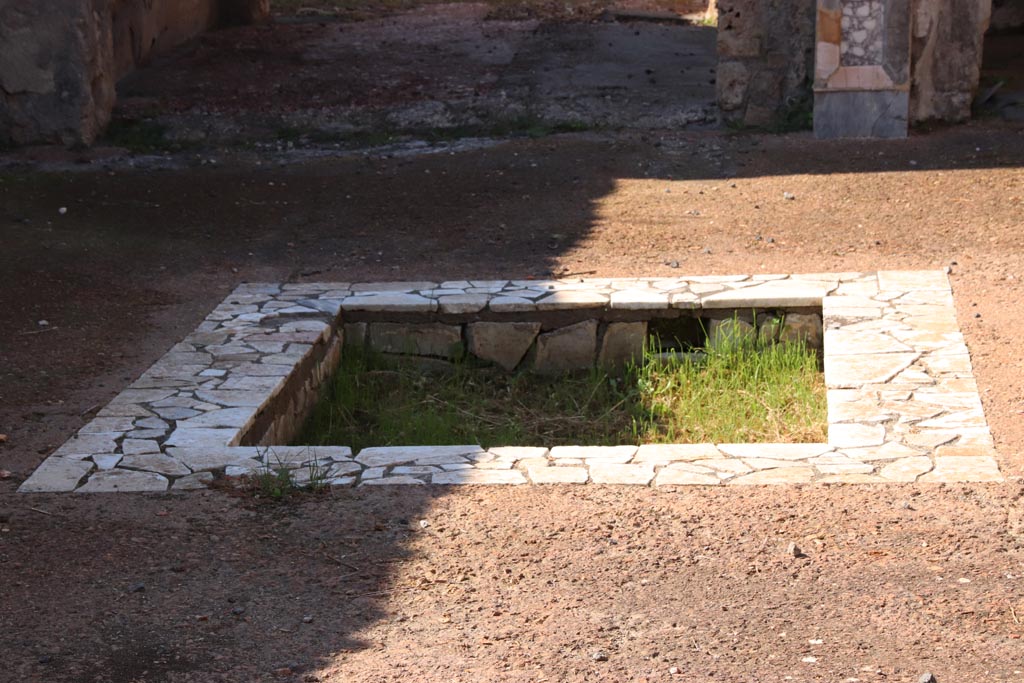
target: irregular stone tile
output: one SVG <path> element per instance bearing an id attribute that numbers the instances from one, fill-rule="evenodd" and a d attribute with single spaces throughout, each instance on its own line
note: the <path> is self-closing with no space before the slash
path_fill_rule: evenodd
<path id="1" fill-rule="evenodd" d="M 700 307 L 700 297 L 696 294 L 692 292 L 682 292 L 678 293 L 673 293 L 670 298 L 672 309 L 693 310 Z"/>
<path id="2" fill-rule="evenodd" d="M 827 419 L 830 425 L 843 422 L 856 422 L 864 424 L 870 424 L 889 421 L 895 417 L 895 413 L 882 409 L 875 401 L 847 402 L 836 402 L 832 400 L 830 395 L 828 403 L 828 415 Z"/>
<path id="3" fill-rule="evenodd" d="M 285 378 L 276 376 L 231 376 L 219 385 L 218 391 L 261 391 L 268 397 L 273 395 L 283 387 Z M 197 390 L 197 397 L 200 392 Z"/>
<path id="4" fill-rule="evenodd" d="M 932 459 L 926 456 L 914 456 L 899 459 L 887 464 L 881 468 L 879 475 L 886 480 L 901 482 L 915 482 L 919 476 L 928 472 L 933 468 Z"/>
<path id="5" fill-rule="evenodd" d="M 342 461 L 340 462 L 333 462 L 331 465 L 327 475 L 329 478 L 333 478 L 355 474 L 362 472 L 363 468 L 357 463 L 350 461 Z"/>
<path id="6" fill-rule="evenodd" d="M 237 365 L 231 369 L 231 376 L 271 376 L 282 377 L 290 374 L 295 365 L 302 357 L 285 354 L 271 354 L 263 357 L 259 363 L 245 362 Z"/>
<path id="7" fill-rule="evenodd" d="M 936 457 L 934 469 L 927 474 L 921 476 L 919 481 L 928 483 L 941 482 L 951 483 L 958 482 L 999 482 L 1004 481 L 995 459 L 991 457 L 959 456 L 948 456 L 946 457 Z"/>
<path id="8" fill-rule="evenodd" d="M 195 396 L 202 401 L 215 404 L 219 406 L 240 407 L 252 406 L 259 407 L 266 403 L 270 396 L 266 391 L 256 389 L 244 390 L 198 389 Z M 173 417 L 160 411 L 161 416 L 170 419 L 188 419 L 184 418 Z"/>
<path id="9" fill-rule="evenodd" d="M 97 454 L 92 457 L 92 459 L 98 470 L 110 470 L 117 466 L 122 459 L 122 454 L 118 454 Z"/>
<path id="10" fill-rule="evenodd" d="M 830 424 L 828 428 L 828 444 L 836 448 L 851 448 L 879 446 L 885 442 L 886 430 L 883 425 L 871 424 L 839 423 L 841 424 Z"/>
<path id="11" fill-rule="evenodd" d="M 808 444 L 799 444 L 773 443 L 755 444 L 721 444 L 717 446 L 718 450 L 727 455 L 739 458 L 755 458 L 785 460 L 802 460 L 823 455 L 834 450 L 833 446 L 818 443 Z"/>
<path id="12" fill-rule="evenodd" d="M 130 431 L 134 426 L 134 418 L 130 417 L 106 417 L 102 418 L 96 417 L 78 430 L 78 434 L 83 434 L 105 433 Z"/>
<path id="13" fill-rule="evenodd" d="M 644 444 L 638 448 L 632 460 L 634 462 L 646 462 L 652 464 L 666 463 L 678 461 L 690 461 L 720 458 L 721 454 L 714 445 L 705 443 L 706 444 Z"/>
<path id="14" fill-rule="evenodd" d="M 608 305 L 610 298 L 606 295 L 588 291 L 556 291 L 536 301 L 537 310 L 547 311 L 588 308 L 598 308 Z"/>
<path id="15" fill-rule="evenodd" d="M 161 452 L 161 448 L 158 442 L 152 439 L 126 439 L 122 443 L 121 451 L 125 455 L 137 455 L 149 453 L 157 453 Z"/>
<path id="16" fill-rule="evenodd" d="M 699 473 L 671 467 L 665 467 L 660 470 L 653 482 L 655 486 L 676 485 L 717 485 L 721 484 L 721 479 L 716 475 Z"/>
<path id="17" fill-rule="evenodd" d="M 158 430 L 166 431 L 169 427 L 168 423 L 156 417 L 150 417 L 146 418 L 135 420 L 135 426 L 137 429 Z"/>
<path id="18" fill-rule="evenodd" d="M 917 449 L 911 448 L 901 443 L 894 441 L 890 441 L 878 447 L 844 449 L 839 452 L 857 460 L 865 461 L 886 460 L 921 455 L 921 451 Z"/>
<path id="19" fill-rule="evenodd" d="M 164 446 L 173 446 L 185 448 L 198 448 L 224 446 L 229 445 L 239 434 L 238 429 L 191 428 L 177 427 L 165 441 Z"/>
<path id="20" fill-rule="evenodd" d="M 842 463 L 837 462 L 833 463 L 815 463 L 815 467 L 821 475 L 853 474 L 871 474 L 874 470 L 873 466 L 864 462 L 851 461 Z"/>
<path id="21" fill-rule="evenodd" d="M 118 468 L 113 470 L 95 472 L 84 485 L 75 490 L 76 493 L 148 492 L 162 492 L 167 491 L 169 482 L 164 476 L 151 472 L 132 471 Z"/>
<path id="22" fill-rule="evenodd" d="M 173 482 L 171 491 L 186 491 L 203 489 L 207 488 L 213 483 L 214 478 L 211 472 L 198 472 L 180 478 Z"/>
<path id="23" fill-rule="evenodd" d="M 466 456 L 484 451 L 479 445 L 458 445 L 456 446 L 417 446 L 377 447 L 365 448 L 361 450 L 354 460 L 368 467 L 383 467 L 406 464 L 417 462 L 421 464 L 438 464 L 442 462 L 460 462 Z M 437 462 L 427 461 L 428 458 L 439 458 Z"/>
<path id="24" fill-rule="evenodd" d="M 255 414 L 253 407 L 236 407 L 210 411 L 178 422 L 176 431 L 183 429 L 210 428 L 233 428 L 237 431 L 249 425 Z"/>
<path id="25" fill-rule="evenodd" d="M 784 467 L 794 467 L 794 461 L 788 460 L 765 458 L 744 458 L 743 462 L 754 470 L 762 470 Z"/>
<path id="26" fill-rule="evenodd" d="M 149 471 L 171 476 L 179 476 L 191 474 L 191 470 L 180 461 L 172 457 L 158 453 L 156 454 L 148 454 L 125 456 L 120 463 L 120 467 L 125 469 Z"/>
<path id="27" fill-rule="evenodd" d="M 93 468 L 93 463 L 85 461 L 73 460 L 51 456 L 44 461 L 18 489 L 18 493 L 66 492 L 74 490 L 80 482 Z"/>
<path id="28" fill-rule="evenodd" d="M 498 458 L 516 461 L 529 458 L 545 458 L 549 452 L 548 448 L 538 447 L 492 447 L 486 452 Z"/>
<path id="29" fill-rule="evenodd" d="M 638 450 L 638 446 L 561 446 L 553 447 L 550 451 L 550 457 L 555 460 L 566 458 L 578 459 L 587 461 L 598 460 L 608 463 L 628 463 L 634 456 Z"/>
<path id="30" fill-rule="evenodd" d="M 881 271 L 877 273 L 880 290 L 915 291 L 925 290 L 942 291 L 949 291 L 949 283 L 946 274 L 941 271 L 935 270 L 931 271 Z"/>
<path id="31" fill-rule="evenodd" d="M 163 418 L 167 420 L 184 420 L 201 414 L 200 411 L 190 408 L 172 407 L 154 408 L 154 411 Z"/>
<path id="32" fill-rule="evenodd" d="M 537 304 L 531 299 L 518 296 L 499 296 L 490 300 L 488 307 L 492 311 L 500 313 L 513 312 L 523 312 L 537 310 Z"/>
<path id="33" fill-rule="evenodd" d="M 642 464 L 617 464 L 591 460 L 588 465 L 592 483 L 599 484 L 639 485 L 645 486 L 650 484 L 655 474 L 653 466 Z"/>
<path id="34" fill-rule="evenodd" d="M 155 439 L 162 438 L 168 432 L 163 429 L 133 429 L 133 430 L 125 434 L 125 441 L 151 441 Z M 124 451 L 124 441 L 122 441 L 121 450 Z"/>
<path id="35" fill-rule="evenodd" d="M 407 292 L 412 292 L 421 290 L 434 289 L 438 287 L 438 283 L 427 281 L 391 281 L 387 282 L 376 282 L 354 283 L 347 288 L 353 292 L 367 292 L 371 293 L 382 292 L 398 293 Z"/>
<path id="36" fill-rule="evenodd" d="M 893 353 L 846 356 L 833 356 L 826 351 L 825 362 L 825 375 L 826 385 L 830 388 L 858 387 L 870 383 L 884 383 L 912 365 L 920 355 L 916 353 Z"/>
<path id="37" fill-rule="evenodd" d="M 445 472 L 431 475 L 431 483 L 445 485 L 480 484 L 518 485 L 528 483 L 523 473 L 516 470 L 490 470 L 470 469 Z"/>
<path id="38" fill-rule="evenodd" d="M 97 417 L 115 417 L 119 416 L 144 417 L 148 417 L 154 415 L 151 411 L 140 405 L 128 403 L 118 403 L 112 402 L 103 408 L 97 413 Z"/>
<path id="39" fill-rule="evenodd" d="M 596 335 L 598 324 L 596 320 L 587 320 L 582 322 L 541 334 L 537 337 L 533 362 L 533 371 L 545 374 L 555 374 L 570 370 L 592 367 L 596 353 Z"/>
<path id="40" fill-rule="evenodd" d="M 440 468 L 445 471 L 454 471 L 468 469 L 473 469 L 473 465 L 469 463 L 445 463 L 440 465 Z"/>
<path id="41" fill-rule="evenodd" d="M 938 391 L 930 387 L 914 392 L 913 397 L 915 402 L 955 409 L 981 409 L 982 405 L 977 391 L 961 392 Z"/>
<path id="42" fill-rule="evenodd" d="M 977 408 L 978 409 L 953 412 L 920 422 L 916 426 L 926 428 L 955 429 L 966 427 L 973 427 L 978 428 L 987 426 L 981 407 Z"/>
<path id="43" fill-rule="evenodd" d="M 249 471 L 254 471 L 262 465 L 258 459 L 260 450 L 254 447 L 233 447 L 221 446 L 219 447 L 203 447 L 194 449 L 171 447 L 167 449 L 167 454 L 178 460 L 193 471 L 211 471 L 234 467 L 244 468 Z"/>
<path id="44" fill-rule="evenodd" d="M 797 466 L 756 471 L 749 474 L 742 475 L 730 480 L 728 485 L 765 485 L 810 483 L 814 476 L 814 471 L 811 467 Z"/>
<path id="45" fill-rule="evenodd" d="M 570 466 L 562 467 L 547 466 L 545 462 L 544 465 L 526 467 L 527 473 L 533 484 L 584 484 L 588 481 L 589 475 L 588 470 L 584 467 L 574 467 Z"/>
<path id="46" fill-rule="evenodd" d="M 828 353 L 833 356 L 875 354 L 903 352 L 914 352 L 913 348 L 884 333 L 860 332 L 848 332 L 843 329 L 830 329 L 825 331 L 825 347 Z"/>
<path id="47" fill-rule="evenodd" d="M 702 297 L 701 304 L 704 309 L 758 309 L 792 307 L 805 307 L 820 306 L 827 290 L 808 283 L 771 282 L 734 290 L 729 290 Z"/>
<path id="48" fill-rule="evenodd" d="M 358 478 L 351 476 L 344 476 L 342 477 L 335 477 L 329 478 L 326 482 L 327 485 L 334 487 L 344 487 L 353 486 Z"/>
<path id="49" fill-rule="evenodd" d="M 610 308 L 614 310 L 638 310 L 665 309 L 669 307 L 669 294 L 655 289 L 637 288 L 635 289 L 624 289 L 613 292 L 609 300 Z"/>
<path id="50" fill-rule="evenodd" d="M 602 367 L 622 368 L 631 363 L 638 363 L 642 360 L 647 337 L 647 322 L 612 322 L 607 325 L 602 339 L 597 361 Z"/>
<path id="51" fill-rule="evenodd" d="M 424 485 L 425 482 L 412 476 L 406 475 L 399 475 L 384 477 L 367 479 L 365 476 L 361 478 L 360 486 L 375 485 Z"/>
<path id="52" fill-rule="evenodd" d="M 484 309 L 490 300 L 490 296 L 485 294 L 456 294 L 458 295 L 442 296 L 438 299 L 439 309 L 441 313 L 454 314 L 467 314 L 476 313 Z"/>
<path id="53" fill-rule="evenodd" d="M 174 395 L 177 391 L 173 389 L 133 389 L 129 388 L 121 392 L 111 403 L 130 404 L 140 404 L 156 402 Z"/>
<path id="54" fill-rule="evenodd" d="M 516 463 L 512 460 L 494 459 L 494 460 L 483 462 L 476 462 L 475 467 L 479 469 L 493 469 L 497 470 L 506 469 L 512 469 Z"/>
<path id="55" fill-rule="evenodd" d="M 424 313 L 436 311 L 438 304 L 436 300 L 409 293 L 381 293 L 346 297 L 341 303 L 341 310 L 346 311 L 382 311 L 412 313 Z"/>
<path id="56" fill-rule="evenodd" d="M 397 466 L 391 469 L 391 475 L 420 475 L 437 473 L 443 471 L 442 469 L 436 466 Z"/>
<path id="57" fill-rule="evenodd" d="M 63 444 L 54 452 L 55 456 L 79 459 L 99 453 L 113 453 L 118 449 L 115 439 L 121 437 L 122 433 L 93 433 L 91 434 L 76 434 Z"/>
<path id="58" fill-rule="evenodd" d="M 938 356 L 930 354 L 922 357 L 921 361 L 931 373 L 937 374 L 950 373 L 969 375 L 972 371 L 971 361 L 969 355 L 964 354 L 960 355 L 942 355 Z"/>
<path id="59" fill-rule="evenodd" d="M 938 447 L 935 451 L 936 457 L 948 457 L 952 456 L 965 457 L 996 457 L 996 451 L 994 447 L 990 445 L 964 445 L 960 443 Z"/>
<path id="60" fill-rule="evenodd" d="M 524 358 L 540 331 L 542 324 L 531 322 L 473 322 L 466 325 L 466 332 L 469 352 L 478 358 L 498 365 L 508 371 L 514 370 Z"/>
<path id="61" fill-rule="evenodd" d="M 377 467 L 370 467 L 364 470 L 360 478 L 366 480 L 380 478 L 384 476 L 387 467 L 379 466 Z"/>
<path id="62" fill-rule="evenodd" d="M 939 446 L 953 442 L 959 437 L 959 433 L 946 430 L 923 430 L 925 431 L 903 433 L 901 437 L 905 444 L 909 446 L 929 450 L 935 449 Z"/>

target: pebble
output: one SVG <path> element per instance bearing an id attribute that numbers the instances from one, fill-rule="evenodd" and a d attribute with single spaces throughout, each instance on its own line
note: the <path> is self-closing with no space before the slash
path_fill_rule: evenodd
<path id="1" fill-rule="evenodd" d="M 783 196 L 785 200 L 795 200 L 795 195 L 789 192 L 785 192 L 784 191 Z"/>
<path id="2" fill-rule="evenodd" d="M 608 660 L 608 656 L 603 650 L 598 650 L 591 653 L 591 658 L 595 661 L 602 662 Z"/>
<path id="3" fill-rule="evenodd" d="M 310 615 L 304 615 L 302 619 L 303 623 L 307 623 L 307 624 L 312 622 L 314 618 Z"/>
<path id="4" fill-rule="evenodd" d="M 933 674 L 929 672 L 925 672 L 918 678 L 918 683 L 938 683 L 937 679 Z"/>
<path id="5" fill-rule="evenodd" d="M 144 583 L 139 582 L 132 584 L 129 588 L 129 592 L 132 593 L 144 592 L 146 588 Z"/>
<path id="6" fill-rule="evenodd" d="M 67 207 L 61 206 L 63 207 L 59 207 L 58 212 L 61 215 L 66 215 L 68 211 Z"/>

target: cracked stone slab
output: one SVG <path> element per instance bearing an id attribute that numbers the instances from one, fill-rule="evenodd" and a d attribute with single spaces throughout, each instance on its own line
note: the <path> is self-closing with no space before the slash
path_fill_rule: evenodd
<path id="1" fill-rule="evenodd" d="M 168 490 L 169 480 L 165 477 L 156 473 L 118 469 L 99 471 L 92 475 L 86 483 L 77 489 L 75 493 L 104 493 L 127 492 L 164 492 Z"/>
<path id="2" fill-rule="evenodd" d="M 385 467 L 419 462 L 421 464 L 438 464 L 442 462 L 465 462 L 466 456 L 484 452 L 480 445 L 464 445 L 460 446 L 417 446 L 377 447 L 363 448 L 354 459 L 361 464 L 368 467 Z"/>

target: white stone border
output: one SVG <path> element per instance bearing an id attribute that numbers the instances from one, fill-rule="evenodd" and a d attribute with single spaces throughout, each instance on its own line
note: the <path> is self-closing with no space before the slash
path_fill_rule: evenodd
<path id="1" fill-rule="evenodd" d="M 516 280 L 386 283 L 242 284 L 195 329 L 49 457 L 18 489 L 23 492 L 177 491 L 208 486 L 217 471 L 233 476 L 256 472 L 267 460 L 293 467 L 300 482 L 316 466 L 333 485 L 589 483 L 681 485 L 1002 481 L 964 340 L 957 324 L 950 286 L 943 271 L 882 271 L 875 273 L 709 276 L 662 279 Z M 347 447 L 244 447 L 236 444 L 289 380 L 313 390 L 328 373 L 342 343 L 334 320 L 347 311 L 460 314 L 553 311 L 586 308 L 617 309 L 763 309 L 819 306 L 823 309 L 829 428 L 827 444 L 719 444 L 483 449 L 475 445 L 364 448 L 355 458 Z M 290 376 L 314 358 L 312 379 Z M 305 407 L 290 401 L 289 409 L 298 415 Z"/>

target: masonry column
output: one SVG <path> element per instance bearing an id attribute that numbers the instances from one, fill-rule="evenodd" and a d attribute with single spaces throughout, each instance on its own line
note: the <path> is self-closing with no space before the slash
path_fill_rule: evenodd
<path id="1" fill-rule="evenodd" d="M 109 120 L 115 97 L 110 12 L 109 0 L 7 0 L 0 3 L 0 142 L 8 144 L 36 142 L 91 143 Z"/>
<path id="2" fill-rule="evenodd" d="M 907 136 L 910 83 L 910 0 L 818 0 L 814 82 L 814 131 L 817 138 L 901 138 Z"/>

